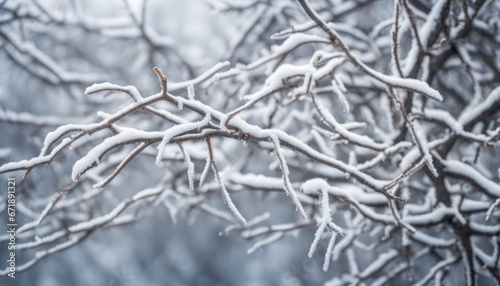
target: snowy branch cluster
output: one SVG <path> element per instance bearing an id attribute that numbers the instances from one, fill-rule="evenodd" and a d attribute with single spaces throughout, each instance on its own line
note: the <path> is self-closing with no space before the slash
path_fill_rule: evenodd
<path id="1" fill-rule="evenodd" d="M 238 33 L 232 36 L 225 59 L 188 80 L 173 82 L 166 78 L 176 71 L 153 69 L 158 76 L 157 93 L 146 93 L 133 86 L 123 86 L 110 83 L 95 83 L 85 90 L 88 99 L 118 97 L 118 105 L 106 105 L 84 123 L 61 124 L 44 137 L 39 155 L 27 160 L 7 163 L 0 167 L 0 173 L 23 171 L 27 174 L 57 163 L 64 154 L 75 153 L 78 158 L 72 161 L 71 179 L 75 182 L 44 198 L 23 197 L 23 209 L 31 219 L 18 229 L 19 250 L 35 249 L 34 256 L 17 269 L 22 272 L 50 254 L 76 245 L 97 230 L 132 223 L 144 218 L 155 207 L 166 207 L 173 221 L 192 212 L 202 212 L 226 221 L 228 227 L 219 233 L 225 235 L 236 232 L 253 242 L 248 254 L 299 231 L 314 233 L 310 246 L 304 246 L 304 255 L 322 254 L 324 271 L 335 273 L 326 285 L 383 285 L 395 280 L 423 286 L 433 281 L 437 286 L 448 280 L 467 285 L 500 282 L 500 154 L 497 147 L 500 136 L 500 40 L 498 36 L 500 5 L 497 1 L 407 0 L 379 3 L 375 1 L 231 1 L 207 1 L 222 13 L 234 13 L 246 19 Z M 5 50 L 14 61 L 31 69 L 20 57 L 29 57 L 37 62 L 34 76 L 50 75 L 49 81 L 55 83 L 73 81 L 93 82 L 95 74 L 73 77 L 31 45 L 24 43 L 0 27 L 0 36 L 6 45 Z M 90 29 L 121 31 L 128 35 L 135 35 L 156 48 L 169 44 L 131 13 L 127 28 L 104 27 L 91 21 L 69 22 L 63 25 L 86 25 Z M 280 203 L 297 211 L 285 221 L 272 221 L 275 205 L 266 205 L 268 211 L 260 213 L 246 200 L 240 199 L 245 192 L 257 197 L 278 196 Z M 118 193 L 131 180 L 148 180 L 150 186 L 128 197 Z M 137 160 L 145 164 L 145 169 L 131 174 L 128 165 Z M 44 17 L 62 25 L 63 19 L 44 10 Z M 371 9 L 393 12 L 384 14 L 367 16 Z M 0 108 L 0 118 L 10 116 Z M 345 262 L 347 271 L 337 270 Z"/>

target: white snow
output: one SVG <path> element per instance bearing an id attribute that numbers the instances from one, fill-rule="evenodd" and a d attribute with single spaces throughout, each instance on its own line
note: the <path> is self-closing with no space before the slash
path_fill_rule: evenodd
<path id="1" fill-rule="evenodd" d="M 102 157 L 106 153 L 112 149 L 125 144 L 130 144 L 134 142 L 138 142 L 148 140 L 150 139 L 157 140 L 165 135 L 163 132 L 150 132 L 129 128 L 118 134 L 107 138 L 101 143 L 96 146 L 92 149 L 83 157 L 76 162 L 73 167 L 71 176 L 74 181 L 77 181 L 79 177 L 89 169 L 96 166 L 100 163 Z"/>
<path id="2" fill-rule="evenodd" d="M 194 169 L 194 165 L 191 160 L 190 156 L 186 149 L 181 146 L 183 145 L 179 143 L 179 146 L 184 157 L 185 163 L 187 165 L 187 169 L 188 181 L 189 188 L 192 192 L 194 189 L 194 177 L 195 173 Z"/>
<path id="3" fill-rule="evenodd" d="M 488 221 L 491 216 L 492 215 L 494 210 L 500 205 L 500 198 L 498 198 L 488 209 L 488 211 L 487 211 L 485 220 Z"/>
<path id="4" fill-rule="evenodd" d="M 253 245 L 252 247 L 247 250 L 247 254 L 251 254 L 261 247 L 268 245 L 282 238 L 284 234 L 281 232 L 276 232 L 276 233 L 269 235 L 267 238 L 260 240 Z"/>
<path id="5" fill-rule="evenodd" d="M 459 161 L 455 160 L 445 160 L 441 162 L 445 166 L 444 171 L 459 175 L 467 178 L 476 184 L 489 194 L 496 197 L 500 197 L 500 185 L 496 183 L 485 177 L 471 166 Z"/>
<path id="6" fill-rule="evenodd" d="M 467 125 L 468 124 L 477 118 L 481 115 L 488 109 L 492 106 L 494 106 L 500 99 L 500 87 L 497 87 L 487 96 L 485 100 L 476 106 L 466 110 L 466 112 L 463 112 L 459 117 L 457 121 L 463 125 Z"/>
<path id="7" fill-rule="evenodd" d="M 330 262 L 332 259 L 332 254 L 333 246 L 335 245 L 336 237 L 337 236 L 336 233 L 332 233 L 329 243 L 327 247 L 327 252 L 326 250 L 325 257 L 323 266 L 323 270 L 326 272 L 329 268 Z"/>
<path id="8" fill-rule="evenodd" d="M 352 143 L 360 146 L 364 146 L 368 148 L 379 150 L 383 150 L 389 147 L 389 145 L 385 143 L 379 143 L 375 142 L 369 137 L 364 135 L 360 135 L 350 131 L 346 129 L 340 124 L 337 121 L 327 108 L 325 108 L 320 99 L 317 99 L 316 102 L 318 110 L 325 119 L 337 133 L 348 140 Z"/>
<path id="9" fill-rule="evenodd" d="M 85 94 L 87 95 L 91 95 L 100 92 L 123 92 L 127 93 L 136 101 L 142 100 L 142 96 L 135 86 L 122 86 L 114 84 L 107 82 L 103 82 L 105 83 L 96 83 L 90 86 L 85 89 Z"/>
<path id="10" fill-rule="evenodd" d="M 236 173 L 234 172 L 229 174 L 228 179 L 234 183 L 239 184 L 253 188 L 258 189 L 283 189 L 283 178 L 271 177 L 265 176 L 261 174 L 245 173 L 247 174 Z"/>
<path id="11" fill-rule="evenodd" d="M 167 130 L 162 132 L 163 136 L 162 140 L 158 147 L 158 154 L 156 158 L 156 165 L 160 165 L 165 150 L 165 146 L 170 142 L 170 140 L 176 136 L 189 132 L 196 131 L 205 126 L 209 123 L 212 117 L 210 113 L 207 113 L 203 120 L 197 122 L 191 123 L 187 123 L 174 126 Z"/>
<path id="12" fill-rule="evenodd" d="M 306 214 L 299 199 L 298 198 L 292 185 L 289 178 L 289 170 L 285 159 L 282 153 L 280 145 L 280 141 L 276 135 L 271 135 L 270 137 L 273 144 L 275 148 L 275 152 L 279 160 L 284 182 L 284 187 L 285 191 L 291 198 L 296 207 L 296 208 L 299 213 L 303 218 L 307 218 Z"/>
<path id="13" fill-rule="evenodd" d="M 380 271 L 382 269 L 387 266 L 387 264 L 399 255 L 399 252 L 394 249 L 393 249 L 388 250 L 388 251 L 378 255 L 378 258 L 374 261 L 363 271 L 358 275 L 360 278 L 364 278 L 368 277 L 373 274 L 372 273 L 376 271 Z"/>
<path id="14" fill-rule="evenodd" d="M 192 80 L 176 83 L 169 83 L 168 86 L 168 90 L 171 92 L 188 88 L 189 86 L 193 86 L 205 81 L 221 70 L 225 68 L 231 64 L 227 61 L 223 61 L 225 62 L 220 62 L 215 65 L 211 68 L 196 78 Z"/>
<path id="15" fill-rule="evenodd" d="M 199 184 L 200 188 L 203 184 L 210 169 L 211 165 L 211 161 L 209 156 L 207 156 L 206 163 L 201 175 Z"/>

